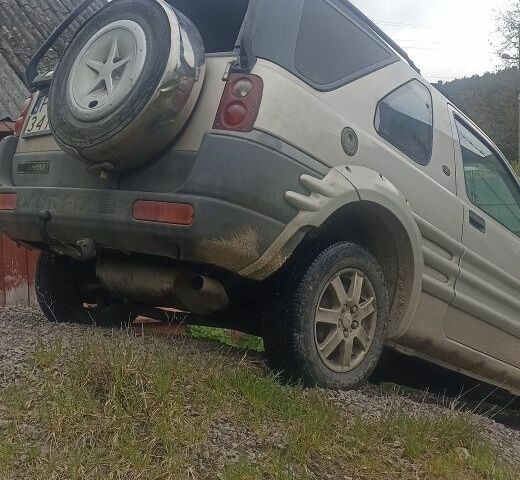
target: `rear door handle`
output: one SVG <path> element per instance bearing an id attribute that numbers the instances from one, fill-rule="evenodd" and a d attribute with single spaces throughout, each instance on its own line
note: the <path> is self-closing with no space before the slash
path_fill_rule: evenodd
<path id="1" fill-rule="evenodd" d="M 473 211 L 469 211 L 469 221 L 471 225 L 472 226 L 483 233 L 486 233 L 486 223 L 485 219 L 480 216 Z"/>

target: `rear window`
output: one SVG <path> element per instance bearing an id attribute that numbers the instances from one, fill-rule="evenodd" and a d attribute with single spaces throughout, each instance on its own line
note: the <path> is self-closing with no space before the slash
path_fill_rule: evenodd
<path id="1" fill-rule="evenodd" d="M 234 50 L 248 8 L 249 0 L 169 0 L 170 4 L 177 8 L 196 25 L 203 39 L 206 52 L 208 53 L 229 52 Z"/>
<path id="2" fill-rule="evenodd" d="M 374 37 L 348 18 L 345 9 L 327 0 L 305 0 L 295 55 L 295 65 L 299 72 L 315 84 L 324 86 L 343 81 L 345 83 L 387 64 L 393 58 L 393 54 Z"/>
<path id="3" fill-rule="evenodd" d="M 432 98 L 428 89 L 418 81 L 414 80 L 392 92 L 379 102 L 376 113 L 375 126 L 378 134 L 420 165 L 427 165 L 430 161 L 432 153 L 433 135 L 433 117 Z"/>

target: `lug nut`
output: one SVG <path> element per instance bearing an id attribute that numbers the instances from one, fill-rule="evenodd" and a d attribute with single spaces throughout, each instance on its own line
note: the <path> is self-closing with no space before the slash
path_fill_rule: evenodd
<path id="1" fill-rule="evenodd" d="M 352 306 L 350 310 L 351 314 L 356 314 L 358 310 L 358 307 L 356 306 Z"/>
<path id="2" fill-rule="evenodd" d="M 353 329 L 357 329 L 359 327 L 359 323 L 355 321 L 353 322 L 352 323 L 352 327 Z"/>

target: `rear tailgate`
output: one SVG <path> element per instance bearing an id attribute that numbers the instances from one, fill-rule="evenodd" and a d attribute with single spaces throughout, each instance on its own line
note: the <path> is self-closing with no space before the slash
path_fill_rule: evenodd
<path id="1" fill-rule="evenodd" d="M 26 122 L 24 130 L 18 144 L 12 167 L 14 186 L 59 186 L 75 188 L 117 188 L 118 182 L 116 178 L 111 181 L 102 180 L 87 172 L 86 167 L 79 159 L 73 159 L 67 156 L 59 147 L 51 133 L 45 129 L 39 130 L 38 125 L 42 122 L 46 91 L 38 91 L 35 95 L 31 109 L 31 113 Z M 208 54 L 207 59 L 207 69 L 204 85 L 196 107 L 186 127 L 172 145 L 172 149 L 181 152 L 195 152 L 199 150 L 204 134 L 212 128 L 225 84 L 224 76 L 230 64 L 237 58 L 231 54 Z"/>
<path id="2" fill-rule="evenodd" d="M 240 32 L 249 4 L 249 0 L 220 0 L 216 3 L 205 0 L 167 0 L 187 16 L 196 25 L 202 36 L 207 56 L 206 75 L 202 91 L 195 109 L 185 128 L 172 144 L 172 150 L 186 152 L 195 152 L 199 150 L 204 134 L 212 128 L 225 84 L 225 73 L 238 55 L 237 45 Z M 19 143 L 13 163 L 13 180 L 15 185 L 79 187 L 97 185 L 101 188 L 114 188 L 119 183 L 100 182 L 87 172 L 81 161 L 69 158 L 61 151 L 50 132 L 45 113 L 47 107 L 46 96 L 49 92 L 41 88 L 36 94 Z M 36 71 L 37 59 L 49 42 L 47 42 L 28 68 L 28 78 L 33 78 Z M 35 79 L 37 85 L 48 87 L 50 81 L 41 76 Z"/>

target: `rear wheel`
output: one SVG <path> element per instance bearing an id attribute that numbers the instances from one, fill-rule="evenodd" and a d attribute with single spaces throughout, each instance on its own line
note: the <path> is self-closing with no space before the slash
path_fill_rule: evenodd
<path id="1" fill-rule="evenodd" d="M 92 275 L 90 265 L 78 262 L 66 257 L 56 255 L 49 252 L 42 252 L 36 271 L 36 293 L 38 302 L 45 316 L 49 321 L 61 323 L 75 323 L 104 326 L 114 326 L 118 327 L 133 320 L 131 312 L 121 300 L 110 296 L 96 289 L 89 288 L 95 283 L 90 283 Z"/>
<path id="2" fill-rule="evenodd" d="M 329 388 L 351 389 L 356 387 L 368 379 L 376 366 L 383 351 L 389 315 L 389 297 L 381 267 L 368 251 L 354 243 L 338 243 L 322 250 L 312 262 L 303 263 L 291 271 L 279 290 L 279 296 L 266 322 L 265 342 L 267 354 L 273 367 L 284 372 L 287 377 L 302 379 L 307 385 L 318 385 Z"/>

